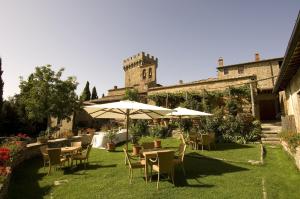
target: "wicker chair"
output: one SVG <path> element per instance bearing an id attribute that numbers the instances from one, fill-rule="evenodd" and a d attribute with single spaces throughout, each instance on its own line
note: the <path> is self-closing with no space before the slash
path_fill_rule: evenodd
<path id="1" fill-rule="evenodd" d="M 44 145 L 40 147 L 40 151 L 42 155 L 43 159 L 43 166 L 45 170 L 46 165 L 49 164 L 49 156 L 47 150 L 48 147 L 45 145 Z"/>
<path id="2" fill-rule="evenodd" d="M 186 148 L 186 144 L 181 143 L 179 146 L 178 152 L 178 156 L 173 160 L 174 166 L 179 165 L 180 165 L 183 171 L 184 175 L 186 175 L 184 167 L 184 159 Z"/>
<path id="3" fill-rule="evenodd" d="M 157 160 L 153 161 L 159 163 L 157 164 L 153 164 L 151 168 L 151 177 L 152 175 L 152 170 L 157 172 L 158 173 L 157 184 L 157 189 L 159 188 L 160 174 L 168 174 L 169 178 L 170 176 L 173 184 L 174 184 L 174 162 L 173 164 L 174 156 L 174 151 L 170 151 L 166 152 L 158 152 L 157 155 Z M 148 160 L 152 161 L 151 159 Z"/>
<path id="4" fill-rule="evenodd" d="M 130 184 L 132 183 L 133 173 L 133 169 L 141 169 L 145 167 L 145 162 L 140 161 L 132 162 L 132 160 L 134 160 L 132 156 L 129 155 L 127 150 L 123 148 L 123 149 L 125 156 L 126 161 L 129 167 L 129 174 Z"/>
<path id="5" fill-rule="evenodd" d="M 208 147 L 208 150 L 210 150 L 210 146 L 211 140 L 210 136 L 207 134 L 203 134 L 202 133 L 201 138 L 198 142 L 198 145 L 199 143 L 202 147 L 202 152 L 205 145 L 206 146 Z"/>
<path id="6" fill-rule="evenodd" d="M 215 149 L 216 149 L 215 138 L 215 133 L 213 132 L 208 134 L 210 138 L 210 143 L 214 148 Z"/>
<path id="7" fill-rule="evenodd" d="M 188 142 L 192 149 L 196 150 L 197 148 L 198 150 L 198 143 L 199 139 L 197 135 L 190 135 L 189 137 L 189 141 Z"/>
<path id="8" fill-rule="evenodd" d="M 48 176 L 51 172 L 51 170 L 53 166 L 55 166 L 59 165 L 61 167 L 64 162 L 65 164 L 65 162 L 67 159 L 61 156 L 61 149 L 59 148 L 53 148 L 49 149 L 48 147 L 47 151 L 49 156 L 49 165 Z"/>
<path id="9" fill-rule="evenodd" d="M 91 143 L 90 145 L 88 145 L 87 149 L 84 150 L 80 153 L 76 154 L 71 157 L 72 158 L 71 162 L 72 160 L 72 166 L 73 164 L 73 160 L 75 160 L 77 166 L 77 160 L 79 160 L 81 165 L 82 161 L 84 161 L 84 167 L 85 169 L 88 162 L 89 155 L 92 147 Z"/>
<path id="10" fill-rule="evenodd" d="M 83 142 L 80 141 L 76 142 L 71 142 L 71 147 L 81 147 L 82 143 Z"/>

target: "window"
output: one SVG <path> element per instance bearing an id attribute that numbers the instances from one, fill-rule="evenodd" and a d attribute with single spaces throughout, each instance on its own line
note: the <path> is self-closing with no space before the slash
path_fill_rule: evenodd
<path id="1" fill-rule="evenodd" d="M 238 74 L 243 74 L 244 72 L 244 66 L 239 66 L 238 69 Z"/>
<path id="2" fill-rule="evenodd" d="M 152 68 L 149 68 L 149 73 L 148 71 L 149 78 L 152 78 Z"/>
<path id="3" fill-rule="evenodd" d="M 227 75 L 229 73 L 228 68 L 224 68 L 224 75 Z"/>
<path id="4" fill-rule="evenodd" d="M 143 71 L 142 75 L 143 79 L 146 79 L 146 69 L 143 69 Z"/>

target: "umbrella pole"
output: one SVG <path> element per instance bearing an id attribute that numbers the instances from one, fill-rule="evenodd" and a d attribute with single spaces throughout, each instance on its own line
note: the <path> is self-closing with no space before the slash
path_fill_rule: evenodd
<path id="1" fill-rule="evenodd" d="M 128 150 L 128 136 L 129 122 L 129 111 L 127 108 L 126 113 L 126 150 Z"/>

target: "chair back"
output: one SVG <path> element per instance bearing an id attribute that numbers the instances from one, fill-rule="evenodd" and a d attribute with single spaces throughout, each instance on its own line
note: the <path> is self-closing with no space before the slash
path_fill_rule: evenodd
<path id="1" fill-rule="evenodd" d="M 209 135 L 207 134 L 202 134 L 201 137 L 201 143 L 204 145 L 209 145 L 210 144 L 210 140 L 211 140 Z"/>
<path id="2" fill-rule="evenodd" d="M 81 143 L 82 145 L 81 141 L 77 141 L 79 142 L 71 142 L 71 147 L 81 147 Z"/>
<path id="3" fill-rule="evenodd" d="M 89 156 L 90 150 L 91 152 L 92 144 L 89 144 L 86 149 L 82 151 L 82 155 L 86 158 L 90 157 Z"/>
<path id="4" fill-rule="evenodd" d="M 45 145 L 44 145 L 40 147 L 40 151 L 42 155 L 48 155 L 47 148 L 49 148 Z"/>
<path id="5" fill-rule="evenodd" d="M 143 142 L 141 145 L 143 149 L 153 149 L 154 147 L 154 142 Z"/>
<path id="6" fill-rule="evenodd" d="M 61 162 L 61 148 L 51 148 L 47 149 L 47 150 L 49 157 L 49 161 L 51 165 L 60 164 Z"/>
<path id="7" fill-rule="evenodd" d="M 208 134 L 210 138 L 211 143 L 215 143 L 215 133 L 213 132 Z"/>
<path id="8" fill-rule="evenodd" d="M 129 157 L 128 151 L 124 148 L 123 149 L 125 155 L 126 163 L 128 163 L 130 169 L 131 167 L 132 169 L 131 161 Z"/>
<path id="9" fill-rule="evenodd" d="M 178 158 L 183 162 L 186 149 L 186 144 L 181 143 L 179 146 L 179 151 L 178 149 L 179 153 Z"/>
<path id="10" fill-rule="evenodd" d="M 173 167 L 174 151 L 169 151 L 167 152 L 158 152 L 157 154 L 158 160 L 159 172 L 162 173 L 170 173 L 168 172 L 172 171 Z"/>

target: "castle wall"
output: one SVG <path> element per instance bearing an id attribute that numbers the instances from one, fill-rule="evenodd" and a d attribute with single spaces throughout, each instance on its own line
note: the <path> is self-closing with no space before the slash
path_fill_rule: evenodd
<path id="1" fill-rule="evenodd" d="M 268 78 L 272 76 L 277 76 L 279 72 L 279 60 L 268 60 L 270 61 L 265 61 L 253 62 L 244 64 L 218 68 L 218 79 L 235 78 L 240 77 L 248 75 L 255 75 L 257 76 L 257 80 Z M 262 81 L 259 81 L 257 87 L 260 89 L 272 89 L 274 86 L 277 77 L 275 77 L 270 79 Z M 239 67 L 243 67 L 244 72 L 240 75 L 238 72 Z M 224 74 L 224 68 L 228 69 L 228 74 Z"/>

